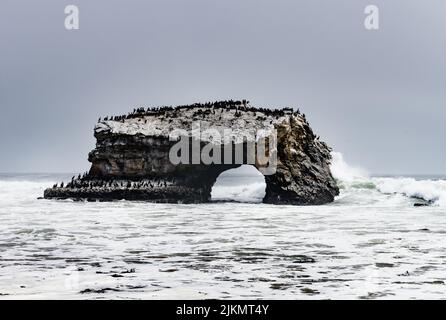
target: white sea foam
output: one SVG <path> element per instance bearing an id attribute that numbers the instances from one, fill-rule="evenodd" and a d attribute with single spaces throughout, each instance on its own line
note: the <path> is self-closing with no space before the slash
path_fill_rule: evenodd
<path id="1" fill-rule="evenodd" d="M 439 299 L 445 295 L 441 289 L 444 270 L 442 266 L 446 245 L 443 240 L 446 221 L 443 208 L 436 206 L 413 208 L 410 198 L 398 194 L 385 194 L 358 179 L 342 190 L 341 195 L 333 204 L 321 206 L 289 206 L 243 203 L 217 203 L 184 205 L 121 201 L 113 202 L 81 202 L 46 200 L 37 200 L 45 188 L 62 180 L 58 176 L 47 182 L 30 177 L 24 180 L 5 180 L 0 174 L 0 299 L 92 299 L 157 299 L 161 298 L 198 299 L 260 299 L 315 298 L 319 299 L 392 298 L 397 299 L 412 298 Z M 228 193 L 246 196 L 259 188 L 246 177 L 240 190 L 233 183 L 222 185 Z"/>
<path id="2" fill-rule="evenodd" d="M 368 196 L 373 197 L 374 195 L 372 190 L 376 190 L 383 194 L 392 195 L 403 195 L 407 197 L 425 200 L 432 204 L 440 206 L 446 206 L 446 180 L 418 179 L 406 177 L 370 177 L 365 169 L 358 167 L 349 165 L 344 159 L 343 155 L 338 152 L 332 152 L 332 158 L 331 171 L 341 188 L 344 195 L 351 193 L 353 189 L 368 189 Z"/>
<path id="3" fill-rule="evenodd" d="M 374 178 L 373 180 L 378 190 L 385 194 L 402 194 L 409 197 L 422 199 L 432 203 L 435 205 L 446 206 L 446 181 L 442 180 L 417 180 L 413 178 L 406 178 Z"/>
<path id="4" fill-rule="evenodd" d="M 261 183 L 255 183 L 245 184 L 233 186 L 215 186 L 212 191 L 212 199 L 215 201 L 231 201 L 253 203 L 261 203 L 264 197 L 265 193 L 265 182 Z"/>

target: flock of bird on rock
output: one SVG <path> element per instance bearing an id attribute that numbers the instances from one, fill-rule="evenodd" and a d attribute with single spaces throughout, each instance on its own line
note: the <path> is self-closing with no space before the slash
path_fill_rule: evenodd
<path id="1" fill-rule="evenodd" d="M 219 109 L 236 110 L 236 116 L 240 116 L 241 111 L 248 112 L 258 112 L 263 114 L 266 116 L 272 116 L 277 117 L 289 114 L 300 115 L 300 109 L 295 110 L 289 107 L 280 109 L 273 109 L 249 106 L 249 101 L 245 100 L 223 100 L 225 101 L 220 101 L 201 103 L 196 103 L 188 105 L 182 105 L 175 107 L 169 106 L 153 107 L 143 108 L 145 107 L 134 108 L 133 111 L 127 114 L 118 116 L 107 116 L 104 118 L 99 118 L 97 122 L 106 121 L 119 121 L 123 122 L 127 119 L 139 118 L 150 115 L 164 115 L 168 112 L 173 112 L 173 117 L 178 117 L 178 112 L 183 109 L 198 108 L 208 108 L 211 112 L 215 112 L 215 109 Z M 303 118 L 306 118 L 303 113 Z"/>
<path id="2" fill-rule="evenodd" d="M 93 179 L 89 179 L 87 173 L 82 174 L 84 175 L 73 176 L 70 182 L 65 185 L 63 181 L 59 184 L 54 184 L 52 188 L 66 188 L 70 189 L 75 188 L 84 188 L 88 189 L 97 188 L 103 188 L 128 189 L 132 188 L 135 189 L 149 189 L 160 187 L 166 187 L 174 182 L 173 178 L 167 181 L 164 177 L 163 179 L 155 178 L 147 179 L 135 181 L 127 180 L 117 180 L 111 179 L 103 180 Z"/>

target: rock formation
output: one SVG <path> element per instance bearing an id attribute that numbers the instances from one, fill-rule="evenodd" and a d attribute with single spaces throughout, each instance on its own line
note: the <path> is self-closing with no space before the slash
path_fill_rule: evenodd
<path id="1" fill-rule="evenodd" d="M 311 205 L 331 202 L 339 191 L 329 169 L 330 159 L 330 148 L 315 136 L 304 115 L 290 108 L 280 109 L 252 108 L 247 101 L 230 101 L 219 102 L 176 107 L 138 108 L 128 115 L 107 117 L 99 121 L 94 130 L 97 141 L 96 148 L 90 152 L 88 160 L 92 163 L 90 171 L 82 176 L 75 177 L 68 183 L 45 190 L 44 197 L 59 199 L 114 200 L 121 199 L 176 203 L 200 203 L 210 201 L 212 187 L 220 173 L 226 170 L 238 167 L 244 163 L 252 164 L 265 174 L 266 194 L 262 202 L 274 204 Z M 177 154 L 187 160 L 180 163 L 172 161 L 172 149 L 182 137 L 186 137 L 191 144 L 197 143 L 201 151 L 208 145 L 212 150 L 209 154 L 215 159 L 210 164 L 201 158 L 194 159 L 194 150 L 189 153 L 182 150 Z M 257 143 L 261 140 L 266 143 L 265 154 L 274 155 L 267 163 L 258 158 L 250 159 L 249 146 L 255 145 L 254 150 L 259 151 Z M 226 138 L 221 140 L 202 134 L 212 129 Z M 230 140 L 224 133 L 227 128 L 231 129 Z M 270 135 L 272 131 L 276 133 L 274 142 Z M 237 150 L 242 152 L 242 158 L 235 154 Z M 181 128 L 183 133 L 171 134 Z M 272 167 L 271 159 L 275 160 Z"/>

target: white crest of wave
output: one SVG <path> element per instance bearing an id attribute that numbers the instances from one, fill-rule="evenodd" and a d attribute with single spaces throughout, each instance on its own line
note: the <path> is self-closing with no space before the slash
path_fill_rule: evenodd
<path id="1" fill-rule="evenodd" d="M 442 180 L 417 180 L 413 178 L 374 178 L 374 182 L 378 190 L 383 193 L 388 194 L 399 193 L 409 197 L 421 199 L 428 201 L 436 205 L 442 206 L 446 206 L 446 181 Z"/>
<path id="2" fill-rule="evenodd" d="M 428 179 L 418 180 L 414 178 L 406 177 L 370 177 L 365 169 L 359 167 L 355 167 L 350 165 L 345 161 L 342 153 L 338 152 L 332 152 L 332 156 L 331 171 L 334 178 L 338 180 L 338 184 L 341 189 L 341 193 L 351 195 L 354 189 L 356 190 L 360 189 L 364 190 L 368 189 L 370 191 L 369 196 L 372 197 L 371 189 L 387 195 L 394 194 L 403 195 L 407 197 L 425 200 L 435 205 L 442 206 L 446 206 L 446 180 L 434 180 Z"/>
<path id="3" fill-rule="evenodd" d="M 212 200 L 216 201 L 231 201 L 253 203 L 261 203 L 265 194 L 265 183 L 251 183 L 251 184 L 232 186 L 214 186 L 212 190 Z"/>

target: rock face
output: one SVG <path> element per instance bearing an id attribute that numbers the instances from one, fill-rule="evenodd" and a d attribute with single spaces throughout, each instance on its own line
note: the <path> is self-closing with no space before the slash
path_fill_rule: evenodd
<path id="1" fill-rule="evenodd" d="M 92 164 L 90 171 L 82 176 L 74 177 L 69 183 L 44 190 L 44 197 L 60 199 L 113 200 L 121 199 L 176 203 L 200 203 L 210 201 L 212 187 L 220 173 L 245 163 L 252 164 L 265 175 L 266 189 L 264 203 L 278 204 L 311 205 L 331 202 L 339 192 L 330 170 L 330 148 L 315 136 L 304 115 L 290 109 L 274 110 L 252 107 L 245 101 L 224 101 L 186 106 L 145 109 L 140 108 L 127 115 L 108 118 L 99 121 L 94 130 L 97 141 L 96 148 L 89 153 L 89 160 Z M 175 153 L 175 146 L 179 147 L 179 142 L 189 142 L 188 148 Z M 211 162 L 203 158 L 203 152 L 211 157 Z M 265 145 L 265 150 L 259 153 L 261 142 Z M 198 159 L 193 144 L 199 148 Z M 252 154 L 263 155 L 253 159 Z M 176 160 L 172 162 L 172 155 L 176 155 Z M 178 163 L 178 158 L 185 160 Z"/>

